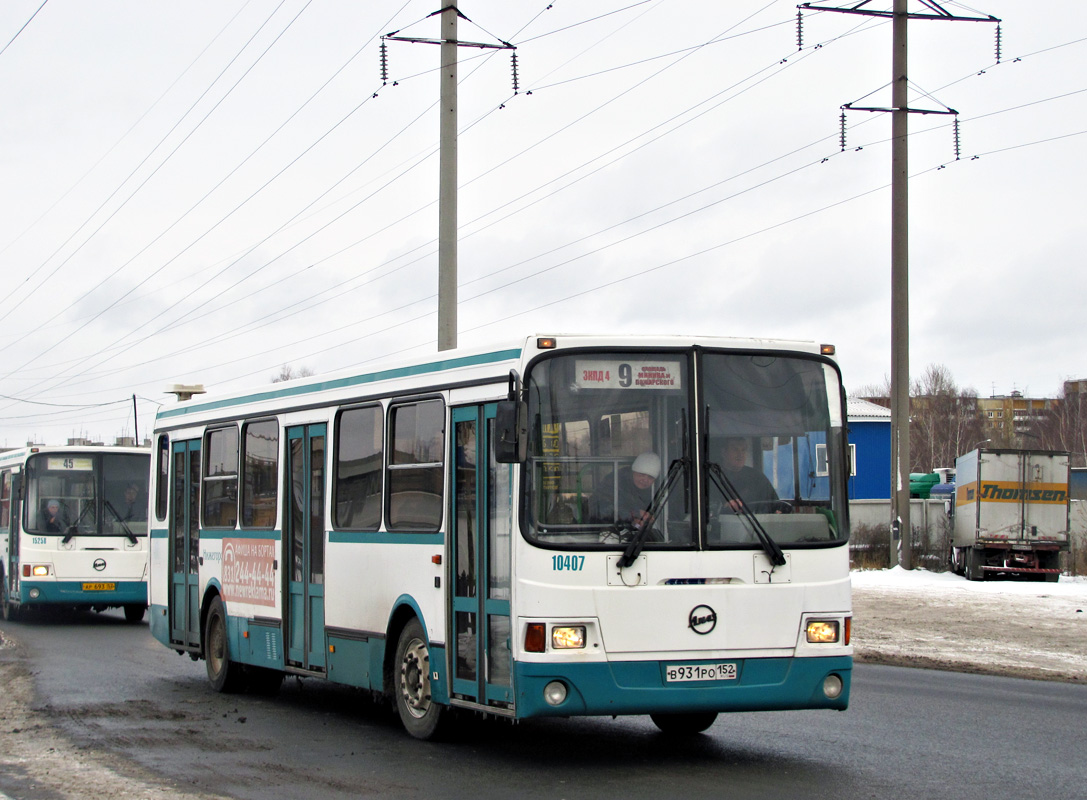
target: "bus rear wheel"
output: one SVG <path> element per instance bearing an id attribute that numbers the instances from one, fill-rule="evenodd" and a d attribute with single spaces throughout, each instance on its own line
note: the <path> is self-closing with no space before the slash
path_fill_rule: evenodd
<path id="1" fill-rule="evenodd" d="M 216 596 L 211 602 L 208 612 L 205 628 L 205 640 L 204 644 L 207 673 L 211 685 L 217 692 L 230 693 L 241 691 L 244 687 L 243 666 L 231 661 L 229 651 L 225 609 L 220 598 Z"/>
<path id="2" fill-rule="evenodd" d="M 659 729 L 664 733 L 672 735 L 691 735 L 703 732 L 711 726 L 718 716 L 717 712 L 689 712 L 683 713 L 650 714 L 650 718 Z"/>
<path id="3" fill-rule="evenodd" d="M 134 604 L 126 604 L 123 608 L 126 621 L 129 623 L 138 623 L 143 620 L 146 610 L 146 606 Z"/>
<path id="4" fill-rule="evenodd" d="M 282 671 L 269 668 L 250 666 L 245 667 L 246 682 L 249 692 L 264 696 L 274 696 L 279 692 L 285 675 Z"/>
<path id="5" fill-rule="evenodd" d="M 431 674 L 428 648 L 422 626 L 417 618 L 413 618 L 405 627 L 399 637 L 394 666 L 394 690 L 397 709 L 404 728 L 414 738 L 428 740 L 437 737 L 444 726 L 445 709 L 433 700 L 431 694 Z"/>

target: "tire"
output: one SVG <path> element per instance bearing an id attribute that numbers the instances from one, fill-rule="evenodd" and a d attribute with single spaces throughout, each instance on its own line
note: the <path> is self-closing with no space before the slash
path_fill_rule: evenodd
<path id="1" fill-rule="evenodd" d="M 967 547 L 964 559 L 964 576 L 967 580 L 976 581 L 984 580 L 985 574 L 982 568 L 984 557 L 975 547 Z"/>
<path id="2" fill-rule="evenodd" d="M 702 733 L 712 725 L 718 716 L 717 712 L 691 712 L 685 713 L 651 714 L 650 718 L 659 729 L 665 734 L 687 736 Z"/>
<path id="3" fill-rule="evenodd" d="M 2 605 L 2 615 L 4 620 L 9 621 L 17 621 L 21 616 L 21 610 L 19 606 L 10 602 L 6 575 L 0 570 L 0 582 L 2 582 L 2 600 L 0 600 L 0 605 Z"/>
<path id="4" fill-rule="evenodd" d="M 142 621 L 146 612 L 146 606 L 133 604 L 128 604 L 123 607 L 126 622 L 135 624 Z"/>
<path id="5" fill-rule="evenodd" d="M 430 670 L 429 651 L 422 626 L 417 618 L 412 618 L 401 632 L 398 642 L 394 663 L 393 688 L 397 710 L 404 728 L 414 738 L 424 740 L 436 738 L 443 731 L 447 710 L 432 700 L 430 686 Z"/>
<path id="6" fill-rule="evenodd" d="M 278 693 L 285 675 L 282 671 L 273 669 L 253 666 L 246 666 L 245 671 L 247 687 L 251 693 L 269 697 L 274 696 Z"/>
<path id="7" fill-rule="evenodd" d="M 245 688 L 245 682 L 242 665 L 234 663 L 230 658 L 225 609 L 220 598 L 216 596 L 210 603 L 205 626 L 204 653 L 209 681 L 215 691 L 223 693 L 235 693 Z"/>

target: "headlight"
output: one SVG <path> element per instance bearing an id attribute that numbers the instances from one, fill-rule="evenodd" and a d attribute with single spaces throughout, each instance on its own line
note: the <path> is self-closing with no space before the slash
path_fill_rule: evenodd
<path id="1" fill-rule="evenodd" d="M 579 649 L 585 647 L 585 626 L 557 626 L 552 629 L 552 647 L 555 649 Z"/>
<path id="2" fill-rule="evenodd" d="M 826 697 L 833 700 L 838 698 L 841 694 L 844 688 L 842 679 L 837 674 L 830 674 L 824 679 L 823 686 L 823 690 Z"/>
<path id="3" fill-rule="evenodd" d="M 555 680 L 547 684 L 544 689 L 544 698 L 547 703 L 552 706 L 558 706 L 565 702 L 568 693 L 565 685 L 560 681 Z"/>
<path id="4" fill-rule="evenodd" d="M 808 643 L 835 643 L 839 641 L 839 621 L 817 620 L 809 620 L 807 624 L 806 633 L 806 638 Z"/>
<path id="5" fill-rule="evenodd" d="M 48 565 L 33 565 L 31 572 L 33 577 L 41 577 L 48 576 L 50 571 Z"/>

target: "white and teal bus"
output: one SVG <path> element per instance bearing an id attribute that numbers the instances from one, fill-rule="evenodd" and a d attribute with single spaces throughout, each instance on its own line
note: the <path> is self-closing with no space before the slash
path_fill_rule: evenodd
<path id="1" fill-rule="evenodd" d="M 4 619 L 16 619 L 30 608 L 59 607 L 94 609 L 123 608 L 127 621 L 138 622 L 144 618 L 148 602 L 148 493 L 150 454 L 148 448 L 92 446 L 32 446 L 0 453 L 0 576 L 3 584 L 2 606 Z"/>
<path id="2" fill-rule="evenodd" d="M 505 349 L 451 351 L 366 372 L 308 378 L 218 397 L 208 395 L 161 409 L 156 420 L 151 537 L 151 631 L 164 645 L 204 660 L 215 689 L 274 691 L 285 674 L 330 680 L 390 697 L 411 735 L 429 739 L 458 708 L 514 719 L 548 716 L 647 714 L 666 732 L 701 732 L 723 711 L 847 708 L 852 664 L 844 398 L 832 346 L 708 337 L 532 336 Z"/>

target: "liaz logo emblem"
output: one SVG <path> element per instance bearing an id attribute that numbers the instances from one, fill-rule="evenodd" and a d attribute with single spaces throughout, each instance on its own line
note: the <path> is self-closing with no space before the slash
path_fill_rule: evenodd
<path id="1" fill-rule="evenodd" d="M 689 615 L 688 627 L 696 633 L 700 635 L 704 635 L 708 634 L 715 628 L 717 619 L 715 611 L 711 607 L 704 605 L 699 605 L 692 609 Z"/>
<path id="2" fill-rule="evenodd" d="M 97 558 L 93 563 L 93 568 L 97 571 L 103 571 L 107 565 L 105 560 L 101 558 Z"/>

